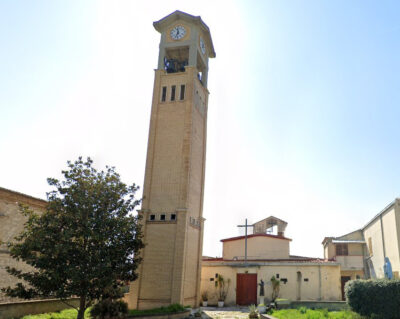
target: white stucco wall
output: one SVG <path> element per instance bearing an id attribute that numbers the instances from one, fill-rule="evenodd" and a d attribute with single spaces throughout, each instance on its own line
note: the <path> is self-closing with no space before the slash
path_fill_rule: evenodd
<path id="1" fill-rule="evenodd" d="M 383 230 L 385 245 L 386 255 L 391 261 L 393 271 L 400 271 L 399 251 L 396 222 L 395 209 L 393 207 L 383 214 L 381 218 L 377 218 L 364 228 L 364 235 L 370 260 L 372 262 L 373 268 L 371 272 L 371 277 L 382 278 L 384 277 L 384 251 L 382 238 L 382 227 L 383 225 Z M 371 255 L 369 244 L 369 237 L 372 241 L 372 253 Z"/>

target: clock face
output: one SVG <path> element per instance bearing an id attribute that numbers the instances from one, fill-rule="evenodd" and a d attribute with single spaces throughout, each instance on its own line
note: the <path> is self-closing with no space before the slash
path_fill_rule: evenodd
<path id="1" fill-rule="evenodd" d="M 206 51 L 206 47 L 204 42 L 202 38 L 200 38 L 200 45 L 201 51 L 204 55 Z"/>
<path id="2" fill-rule="evenodd" d="M 180 25 L 179 25 L 177 26 L 176 26 L 171 30 L 170 35 L 172 39 L 177 40 L 181 39 L 186 35 L 186 31 L 184 27 Z"/>

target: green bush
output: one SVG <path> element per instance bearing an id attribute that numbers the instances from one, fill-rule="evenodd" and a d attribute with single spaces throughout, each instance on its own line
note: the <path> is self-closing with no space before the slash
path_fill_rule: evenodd
<path id="1" fill-rule="evenodd" d="M 298 310 L 301 314 L 305 314 L 307 311 L 307 307 L 306 307 L 302 306 L 304 307 L 299 307 Z"/>
<path id="2" fill-rule="evenodd" d="M 174 313 L 185 311 L 186 309 L 185 307 L 179 304 L 173 304 L 166 307 L 162 307 L 158 308 L 143 310 L 129 310 L 129 315 L 132 316 L 151 315 L 159 314 Z"/>
<path id="3" fill-rule="evenodd" d="M 110 298 L 102 300 L 93 306 L 90 312 L 92 318 L 95 319 L 119 318 L 123 318 L 127 315 L 128 311 L 128 307 L 127 303 L 121 300 L 114 300 Z"/>
<path id="4" fill-rule="evenodd" d="M 363 316 L 378 318 L 391 319 L 400 318 L 400 280 L 389 280 L 384 279 L 380 280 L 356 280 L 347 282 L 345 288 L 346 298 L 347 302 L 352 309 L 354 311 Z"/>

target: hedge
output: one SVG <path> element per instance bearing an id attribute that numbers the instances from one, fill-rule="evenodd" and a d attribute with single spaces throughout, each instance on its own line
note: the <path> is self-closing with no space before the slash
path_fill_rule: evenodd
<path id="1" fill-rule="evenodd" d="M 383 279 L 379 280 L 355 280 L 347 282 L 345 288 L 346 300 L 352 310 L 363 316 L 378 318 L 393 319 L 400 318 L 400 280 L 392 280 Z"/>

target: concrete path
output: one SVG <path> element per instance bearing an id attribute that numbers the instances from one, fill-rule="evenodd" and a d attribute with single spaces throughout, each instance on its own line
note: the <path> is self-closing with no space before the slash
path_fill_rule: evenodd
<path id="1" fill-rule="evenodd" d="M 249 311 L 248 307 L 226 307 L 222 308 L 212 307 L 201 307 L 201 309 L 203 313 L 202 318 L 207 319 L 211 319 L 209 318 L 216 319 L 247 319 L 248 317 Z"/>

